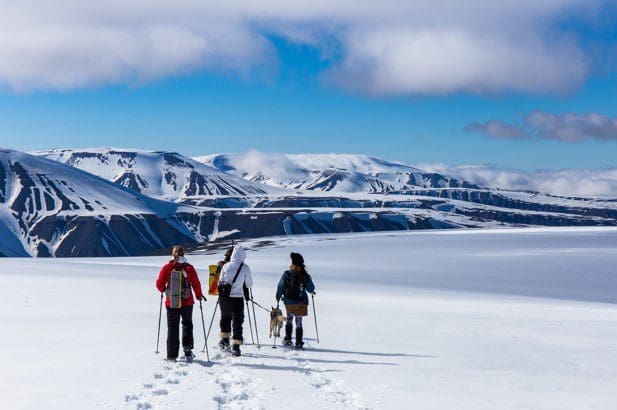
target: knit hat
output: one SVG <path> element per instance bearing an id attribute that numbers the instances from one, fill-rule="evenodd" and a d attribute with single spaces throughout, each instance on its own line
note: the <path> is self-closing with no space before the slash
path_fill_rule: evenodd
<path id="1" fill-rule="evenodd" d="M 301 254 L 293 252 L 290 255 L 292 263 L 292 264 L 300 267 L 304 267 L 304 260 Z"/>

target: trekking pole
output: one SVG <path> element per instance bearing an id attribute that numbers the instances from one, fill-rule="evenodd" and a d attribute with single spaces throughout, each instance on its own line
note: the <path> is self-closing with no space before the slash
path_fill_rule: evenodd
<path id="1" fill-rule="evenodd" d="M 317 324 L 316 313 L 314 298 L 314 294 L 312 294 L 312 301 L 314 316 L 316 333 L 317 339 L 317 343 L 319 343 L 319 337 Z"/>
<path id="2" fill-rule="evenodd" d="M 206 335 L 206 340 L 209 336 L 209 332 L 210 334 L 211 328 L 213 323 L 217 308 L 219 304 L 219 300 L 218 299 L 214 309 L 211 321 L 209 325 L 208 331 Z"/>
<path id="3" fill-rule="evenodd" d="M 205 328 L 205 324 L 203 312 L 202 301 L 201 299 L 199 300 L 200 304 L 200 309 L 202 324 L 205 340 L 204 344 L 204 348 L 202 350 L 203 353 L 205 349 L 205 351 L 207 356 L 207 361 L 210 362 L 208 348 L 207 346 L 208 340 Z"/>
<path id="4" fill-rule="evenodd" d="M 254 303 L 252 306 L 253 308 L 253 314 L 255 326 L 255 334 L 256 336 L 258 349 L 260 349 L 260 345 L 259 341 L 257 325 L 255 311 Z M 251 301 L 253 299 L 252 290 L 253 289 L 249 288 Z M 249 315 L 250 317 L 250 313 L 249 311 Z M 248 308 L 248 305 L 247 306 Z"/>
<path id="5" fill-rule="evenodd" d="M 255 342 L 253 336 L 253 328 L 251 322 L 251 318 L 250 311 L 248 303 L 248 300 L 245 301 L 246 304 L 248 319 L 250 330 L 252 343 L 254 346 Z"/>
<path id="6" fill-rule="evenodd" d="M 276 330 L 274 333 L 274 343 L 272 348 L 275 349 L 276 349 Z M 279 310 L 279 301 L 277 301 L 277 305 L 276 309 Z"/>
<path id="7" fill-rule="evenodd" d="M 160 330 L 161 322 L 162 308 L 163 296 L 163 292 L 161 292 L 160 301 L 159 317 L 158 322 L 157 340 L 155 354 L 159 354 L 159 348 Z"/>

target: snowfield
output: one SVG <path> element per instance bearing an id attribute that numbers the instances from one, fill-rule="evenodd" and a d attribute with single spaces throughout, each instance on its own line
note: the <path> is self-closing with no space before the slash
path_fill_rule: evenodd
<path id="1" fill-rule="evenodd" d="M 0 260 L 0 280 L 4 305 L 0 312 L 0 363 L 0 395 L 3 409 L 177 408 L 188 409 L 318 409 L 347 408 L 412 409 L 477 408 L 614 409 L 617 369 L 617 228 L 545 228 L 531 229 L 414 232 L 270 238 L 275 246 L 263 247 L 264 239 L 244 242 L 251 250 L 246 257 L 255 277 L 254 299 L 266 306 L 273 305 L 275 286 L 292 250 L 303 254 L 317 287 L 316 303 L 320 342 L 316 340 L 312 311 L 305 321 L 306 351 L 271 349 L 273 340 L 267 337 L 269 313 L 256 309 L 261 349 L 251 343 L 247 321 L 242 358 L 232 358 L 215 350 L 218 333 L 216 320 L 209 341 L 211 362 L 206 362 L 199 307 L 193 311 L 197 359 L 192 363 L 168 364 L 154 354 L 159 303 L 153 280 L 166 257 L 66 259 L 7 258 Z M 223 252 L 189 255 L 203 282 L 207 282 L 207 266 L 220 258 Z M 217 299 L 210 296 L 204 306 L 206 328 Z M 160 349 L 164 353 L 166 332 L 163 317 Z"/>

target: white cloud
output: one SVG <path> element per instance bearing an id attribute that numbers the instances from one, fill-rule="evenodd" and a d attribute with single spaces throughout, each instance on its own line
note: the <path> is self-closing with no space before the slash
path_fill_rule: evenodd
<path id="1" fill-rule="evenodd" d="M 617 198 L 617 168 L 610 168 L 597 170 L 589 169 L 570 169 L 555 171 L 525 171 L 504 169 L 489 165 L 465 165 L 449 166 L 442 164 L 416 164 L 418 168 L 425 170 L 454 176 L 484 186 L 500 188 L 523 190 L 530 190 L 557 195 L 568 196 L 597 196 Z"/>
<path id="2" fill-rule="evenodd" d="M 509 124 L 499 120 L 490 120 L 484 123 L 473 122 L 465 127 L 463 131 L 481 133 L 495 138 L 504 139 L 518 139 L 527 137 L 527 134 L 523 128 L 519 126 Z"/>
<path id="3" fill-rule="evenodd" d="M 525 121 L 537 134 L 541 138 L 572 142 L 589 139 L 602 140 L 613 140 L 617 141 L 617 118 L 611 117 L 598 113 L 567 113 L 558 115 L 544 112 L 539 110 L 528 115 Z"/>
<path id="4" fill-rule="evenodd" d="M 473 1 L 386 0 L 379 2 L 360 2 L 351 0 L 298 2 L 275 0 L 265 2 L 188 0 L 166 1 L 159 0 L 107 1 L 56 0 L 32 2 L 3 0 L 0 14 L 0 86 L 13 91 L 48 89 L 65 90 L 109 84 L 133 84 L 194 71 L 207 70 L 250 76 L 256 70 L 271 70 L 277 63 L 269 34 L 282 36 L 293 42 L 310 44 L 329 56 L 333 42 L 338 45 L 337 62 L 326 77 L 340 86 L 375 95 L 428 94 L 445 94 L 457 92 L 488 93 L 512 90 L 527 92 L 562 92 L 574 88 L 585 80 L 589 69 L 589 62 L 574 38 L 566 36 L 558 27 L 559 19 L 574 14 L 589 21 L 605 1 L 570 0 L 521 0 L 517 2 Z"/>
<path id="5" fill-rule="evenodd" d="M 286 155 L 275 153 L 266 153 L 255 150 L 251 150 L 246 153 L 229 156 L 230 164 L 241 174 L 246 174 L 251 177 L 261 175 L 267 169 L 267 176 L 276 180 L 285 180 L 301 171 Z"/>
<path id="6" fill-rule="evenodd" d="M 617 117 L 609 117 L 600 113 L 572 113 L 554 114 L 536 110 L 526 116 L 524 120 L 525 126 L 513 125 L 500 120 L 493 119 L 483 123 L 473 122 L 465 127 L 464 131 L 480 133 L 490 137 L 502 139 L 517 139 L 534 137 L 569 142 L 573 142 L 585 140 L 617 141 Z"/>
<path id="7" fill-rule="evenodd" d="M 334 79 L 345 86 L 378 95 L 399 94 L 434 94 L 443 95 L 456 92 L 491 93 L 507 90 L 516 90 L 526 92 L 558 92 L 576 87 L 584 81 L 587 71 L 587 64 L 581 51 L 565 40 L 551 45 L 544 43 L 542 39 L 532 35 L 522 43 L 515 37 L 497 33 L 475 32 L 454 27 L 434 28 L 403 27 L 361 30 L 348 34 L 345 43 L 347 52 L 341 66 L 334 70 Z"/>

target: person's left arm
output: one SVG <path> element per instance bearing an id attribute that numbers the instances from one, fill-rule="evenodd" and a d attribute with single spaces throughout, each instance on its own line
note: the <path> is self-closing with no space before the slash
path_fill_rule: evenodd
<path id="1" fill-rule="evenodd" d="M 244 265 L 245 271 L 245 279 L 244 284 L 249 288 L 251 288 L 253 285 L 253 280 L 251 271 L 249 266 L 248 265 Z"/>
<path id="2" fill-rule="evenodd" d="M 203 299 L 203 294 L 200 281 L 196 271 L 192 265 L 187 265 L 185 269 L 189 278 L 190 283 L 192 287 L 196 297 L 199 301 Z"/>

